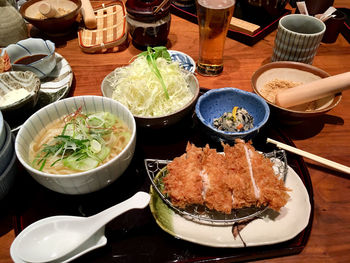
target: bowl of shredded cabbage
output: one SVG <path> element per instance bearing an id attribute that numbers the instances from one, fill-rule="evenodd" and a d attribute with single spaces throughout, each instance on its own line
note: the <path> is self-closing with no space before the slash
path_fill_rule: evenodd
<path id="1" fill-rule="evenodd" d="M 147 50 L 139 55 L 127 66 L 117 68 L 106 76 L 102 82 L 101 89 L 103 96 L 117 100 L 129 109 L 135 117 L 136 122 L 139 127 L 160 128 L 174 124 L 187 115 L 193 108 L 199 95 L 199 84 L 197 79 L 193 74 L 182 67 L 178 61 L 173 61 L 165 47 L 154 47 Z"/>

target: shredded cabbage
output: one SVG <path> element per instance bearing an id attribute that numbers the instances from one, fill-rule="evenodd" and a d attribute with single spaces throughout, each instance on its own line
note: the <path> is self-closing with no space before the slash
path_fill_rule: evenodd
<path id="1" fill-rule="evenodd" d="M 112 98 L 120 102 L 124 105 L 136 116 L 150 117 L 163 116 L 178 110 L 192 99 L 193 95 L 186 80 L 189 73 L 182 70 L 178 62 L 169 62 L 165 59 L 161 57 L 156 59 L 157 66 L 162 76 L 168 91 L 169 99 L 166 98 L 161 84 L 159 80 L 150 68 L 146 59 L 144 56 L 140 56 L 127 66 L 114 69 L 114 75 L 108 79 L 113 90 Z"/>

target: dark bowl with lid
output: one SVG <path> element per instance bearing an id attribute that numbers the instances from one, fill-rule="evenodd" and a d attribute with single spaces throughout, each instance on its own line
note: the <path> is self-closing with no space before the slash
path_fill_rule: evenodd
<path id="1" fill-rule="evenodd" d="M 164 0 L 129 0 L 126 2 L 127 20 L 129 32 L 132 38 L 132 42 L 135 47 L 139 49 L 144 50 L 149 46 L 164 46 L 166 45 L 169 33 L 171 20 L 170 9 L 171 1 L 167 1 L 162 7 Z"/>

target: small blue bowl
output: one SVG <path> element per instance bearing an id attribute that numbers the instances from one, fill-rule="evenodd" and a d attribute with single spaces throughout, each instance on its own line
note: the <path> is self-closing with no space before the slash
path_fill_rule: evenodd
<path id="1" fill-rule="evenodd" d="M 253 138 L 265 124 L 268 120 L 270 113 L 269 107 L 265 100 L 253 93 L 234 88 L 226 87 L 227 88 L 213 89 L 200 96 L 195 107 L 195 112 L 201 123 L 205 126 L 208 133 L 212 138 L 218 141 L 233 141 L 238 138 L 249 140 Z M 221 116 L 226 112 L 231 112 L 234 106 L 242 107 L 247 110 L 249 114 L 253 116 L 254 120 L 253 124 L 253 128 L 247 131 L 237 132 L 230 132 L 219 130 L 213 126 L 213 120 Z"/>

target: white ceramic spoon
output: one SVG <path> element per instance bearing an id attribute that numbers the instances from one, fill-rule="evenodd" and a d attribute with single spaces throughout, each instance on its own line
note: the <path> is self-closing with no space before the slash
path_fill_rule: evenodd
<path id="1" fill-rule="evenodd" d="M 105 226 L 104 226 L 99 230 L 84 243 L 76 249 L 73 251 L 62 257 L 57 260 L 52 261 L 49 263 L 67 263 L 93 250 L 103 246 L 107 244 L 107 239 L 104 235 Z M 15 263 L 29 263 L 24 261 L 18 256 L 18 243 L 16 239 L 12 244 L 10 249 L 10 253 L 12 258 Z"/>
<path id="2" fill-rule="evenodd" d="M 30 225 L 26 228 L 17 236 L 15 240 L 17 244 L 17 254 L 23 261 L 36 263 L 43 262 L 52 262 L 60 259 L 64 260 L 66 256 L 73 257 L 73 251 L 80 252 L 79 247 L 83 245 L 92 236 L 114 218 L 129 210 L 137 208 L 141 209 L 146 207 L 150 200 L 149 194 L 144 192 L 139 192 L 125 201 L 103 211 L 95 215 L 88 217 L 64 216 L 59 216 L 49 217 L 38 221 Z"/>

